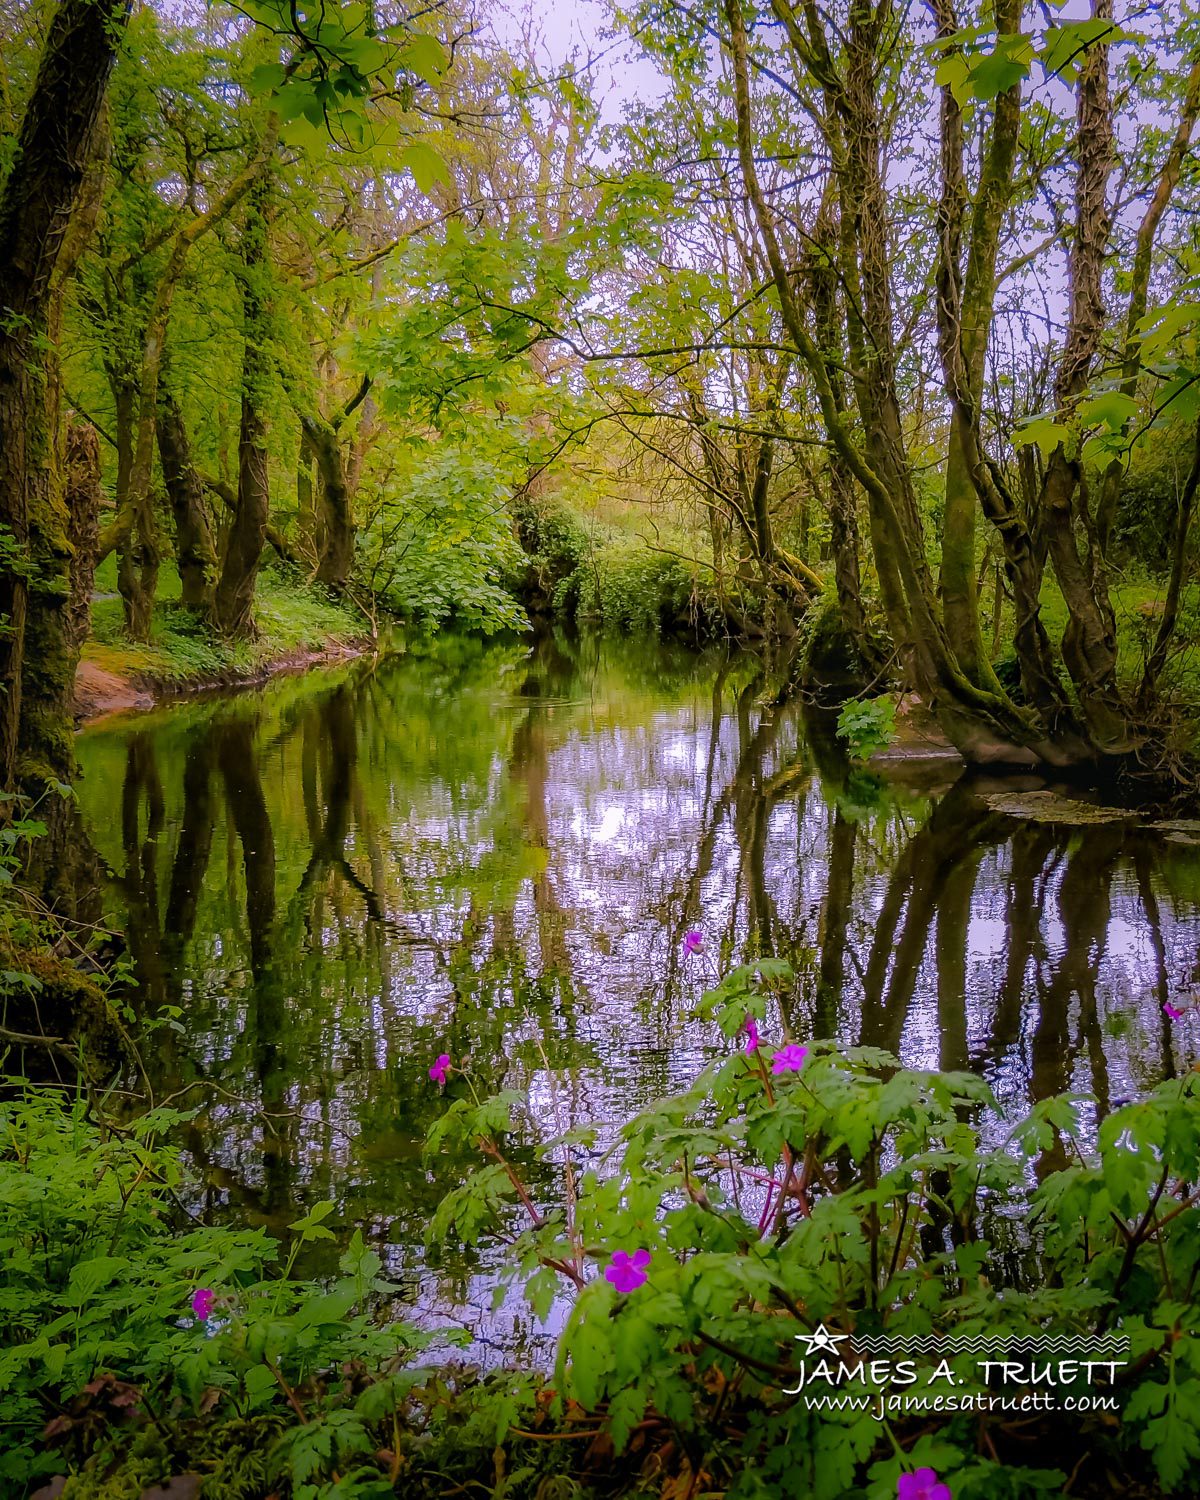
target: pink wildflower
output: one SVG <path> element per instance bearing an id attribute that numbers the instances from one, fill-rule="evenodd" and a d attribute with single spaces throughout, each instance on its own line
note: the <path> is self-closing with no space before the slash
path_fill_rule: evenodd
<path id="1" fill-rule="evenodd" d="M 923 1467 L 912 1473 L 903 1473 L 899 1476 L 898 1491 L 898 1500 L 952 1500 L 952 1492 L 945 1483 L 939 1481 L 936 1471 L 929 1467 Z"/>
<path id="2" fill-rule="evenodd" d="M 704 934 L 697 930 L 690 930 L 685 935 L 683 941 L 684 956 L 690 956 L 702 948 L 704 941 Z"/>
<path id="3" fill-rule="evenodd" d="M 201 1321 L 206 1321 L 212 1313 L 215 1300 L 215 1294 L 213 1290 L 206 1288 L 200 1288 L 195 1291 L 191 1299 L 191 1305 L 194 1315 Z"/>
<path id="4" fill-rule="evenodd" d="M 451 1065 L 451 1058 L 449 1054 L 442 1053 L 437 1059 L 434 1065 L 429 1068 L 429 1078 L 444 1087 Z"/>
<path id="5" fill-rule="evenodd" d="M 797 1072 L 804 1066 L 808 1053 L 808 1049 L 802 1045 L 791 1043 L 777 1050 L 772 1059 L 772 1071 L 775 1075 L 787 1072 Z"/>
<path id="6" fill-rule="evenodd" d="M 756 1020 L 752 1017 L 747 1017 L 742 1028 L 748 1034 L 744 1049 L 747 1055 L 751 1054 L 757 1050 L 760 1044 L 760 1038 Z"/>
<path id="7" fill-rule="evenodd" d="M 645 1249 L 638 1249 L 631 1255 L 626 1251 L 616 1251 L 613 1255 L 611 1263 L 605 1271 L 605 1278 L 622 1294 L 629 1293 L 635 1290 L 646 1282 L 647 1276 L 646 1268 L 651 1261 L 651 1252 Z"/>
<path id="8" fill-rule="evenodd" d="M 1177 1021 L 1183 1018 L 1184 1011 L 1176 1007 L 1169 1002 L 1164 1002 L 1162 1008 L 1167 1017 L 1173 1021 Z"/>

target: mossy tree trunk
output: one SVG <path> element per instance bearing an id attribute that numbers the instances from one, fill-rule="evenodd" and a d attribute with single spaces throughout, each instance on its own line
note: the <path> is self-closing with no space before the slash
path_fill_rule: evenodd
<path id="1" fill-rule="evenodd" d="M 1088 727 L 1098 747 L 1120 752 L 1129 747 L 1130 718 L 1116 680 L 1117 654 L 1115 619 L 1108 593 L 1107 574 L 1096 544 L 1089 506 L 1080 493 L 1081 464 L 1061 445 L 1049 459 L 1041 497 L 1050 557 L 1070 615 L 1062 642 L 1062 656 L 1075 684 Z M 1107 42 L 1092 45 L 1081 65 L 1077 93 L 1075 228 L 1069 259 L 1070 302 L 1067 334 L 1056 377 L 1055 394 L 1060 411 L 1069 411 L 1086 389 L 1106 323 L 1102 282 L 1111 229 L 1107 184 L 1115 163 Z M 1092 0 L 1092 18 L 1111 23 L 1113 14 L 1111 0 Z M 1086 535 L 1085 553 L 1079 553 L 1077 525 Z"/>
<path id="2" fill-rule="evenodd" d="M 857 643 L 867 643 L 866 619 L 861 594 L 860 545 L 857 516 L 857 498 L 854 483 L 843 456 L 834 449 L 828 454 L 830 499 L 828 508 L 838 604 L 846 630 Z M 826 192 L 813 229 L 812 250 L 805 265 L 807 288 L 818 344 L 830 367 L 831 394 L 836 409 L 844 415 L 846 407 L 845 385 L 835 363 L 841 349 L 837 301 L 837 255 L 839 236 L 834 220 L 834 194 Z"/>
<path id="3" fill-rule="evenodd" d="M 6 544 L 0 562 L 0 731 L 0 782 L 10 786 L 16 772 L 23 706 L 33 705 L 36 689 L 25 692 L 30 583 L 46 550 L 41 531 L 53 525 L 51 490 L 55 443 L 47 395 L 47 326 L 53 279 L 94 149 L 107 83 L 126 11 L 112 0 L 66 0 L 55 10 L 0 200 L 0 526 Z M 31 603 L 35 612 L 43 603 L 39 588 Z"/>
<path id="4" fill-rule="evenodd" d="M 331 420 L 317 411 L 304 409 L 299 412 L 303 438 L 302 457 L 315 463 L 318 484 L 315 507 L 311 487 L 311 470 L 303 475 L 307 483 L 313 547 L 317 558 L 315 579 L 338 592 L 344 591 L 350 581 L 356 542 L 356 526 L 353 507 L 354 477 L 362 464 L 352 465 L 347 462 L 347 450 L 343 446 L 343 430 L 348 420 L 364 403 L 372 386 L 371 377 L 364 377 L 355 393 Z"/>
<path id="5" fill-rule="evenodd" d="M 250 194 L 242 237 L 241 275 L 244 343 L 236 507 L 229 525 L 219 579 L 213 596 L 212 617 L 217 630 L 228 637 L 252 635 L 254 588 L 266 538 L 269 512 L 269 484 L 265 410 L 269 392 L 269 314 L 266 281 L 268 271 L 267 214 L 270 184 L 264 175 Z"/>
<path id="6" fill-rule="evenodd" d="M 1155 242 L 1159 227 L 1183 172 L 1197 119 L 1200 115 L 1200 59 L 1196 59 L 1188 76 L 1178 124 L 1155 183 L 1155 187 L 1137 230 L 1126 319 L 1121 390 L 1130 398 L 1136 394 L 1140 367 L 1141 324 L 1148 311 L 1150 280 Z M 1097 545 L 1102 556 L 1107 557 L 1125 470 L 1125 462 L 1118 456 L 1112 460 L 1104 474 L 1097 506 L 1096 529 Z"/>
<path id="7" fill-rule="evenodd" d="M 94 427 L 72 418 L 67 427 L 64 480 L 46 507 L 55 524 L 53 529 L 44 523 L 36 534 L 41 545 L 38 571 L 30 593 L 31 606 L 26 625 L 25 703 L 19 741 L 23 773 L 39 780 L 54 779 L 68 783 L 76 774 L 73 715 L 75 674 L 89 626 L 101 496 L 99 441 Z"/>
<path id="8" fill-rule="evenodd" d="M 306 414 L 302 419 L 303 429 L 317 468 L 320 520 L 316 579 L 336 591 L 344 590 L 349 580 L 355 545 L 355 530 L 347 472 L 337 426 L 313 414 Z"/>
<path id="9" fill-rule="evenodd" d="M 175 556 L 181 583 L 181 604 L 198 612 L 208 611 L 217 577 L 218 558 L 210 524 L 204 484 L 193 463 L 190 444 L 182 413 L 173 394 L 162 390 L 158 404 L 157 423 L 158 448 L 163 477 L 175 524 Z"/>

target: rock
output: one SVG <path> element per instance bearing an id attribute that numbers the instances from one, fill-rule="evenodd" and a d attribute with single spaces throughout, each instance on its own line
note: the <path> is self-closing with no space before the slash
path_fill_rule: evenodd
<path id="1" fill-rule="evenodd" d="M 1085 826 L 1118 822 L 1134 822 L 1138 815 L 1134 811 L 1095 804 L 1047 790 L 1003 792 L 983 795 L 980 800 L 992 810 L 1010 817 L 1065 826 Z"/>

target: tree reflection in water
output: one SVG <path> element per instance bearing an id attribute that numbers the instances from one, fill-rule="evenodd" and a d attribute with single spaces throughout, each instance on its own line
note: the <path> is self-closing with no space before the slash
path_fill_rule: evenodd
<path id="1" fill-rule="evenodd" d="M 661 645 L 548 636 L 533 646 L 465 641 L 99 728 L 81 738 L 84 821 L 110 871 L 109 910 L 128 931 L 143 1012 L 178 1006 L 182 1030 L 157 1031 L 150 1065 L 160 1094 L 211 1081 L 187 1142 L 208 1183 L 209 1210 L 285 1232 L 299 1205 L 330 1195 L 416 1277 L 428 1305 L 489 1304 L 488 1270 L 420 1244 L 439 1192 L 418 1156 L 425 1127 L 442 1107 L 425 1071 L 438 1052 L 469 1058 L 483 1088 L 518 1087 L 555 1127 L 627 1119 L 641 1103 L 688 1080 L 721 1039 L 687 1017 L 704 981 L 704 964 L 682 957 L 683 932 L 699 926 L 723 964 L 766 954 L 791 959 L 798 979 L 783 1003 L 792 1031 L 885 1047 L 917 1066 L 975 1069 L 989 1078 L 1006 1112 L 1070 1087 L 1093 1092 L 1100 1112 L 1178 1067 L 1162 1001 L 1200 983 L 1200 850 L 1126 821 L 1065 828 L 994 812 L 966 781 L 922 793 L 844 768 L 821 721 L 773 697 L 761 661 L 749 655 L 696 655 Z M 524 1334 L 516 1308 L 495 1336 L 513 1347 Z"/>

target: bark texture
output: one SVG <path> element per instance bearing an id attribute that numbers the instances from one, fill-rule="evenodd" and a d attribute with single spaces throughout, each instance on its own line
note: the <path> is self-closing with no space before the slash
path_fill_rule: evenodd
<path id="1" fill-rule="evenodd" d="M 255 585 L 266 537 L 269 511 L 269 484 L 265 410 L 270 369 L 268 348 L 269 318 L 265 284 L 268 257 L 266 209 L 271 187 L 264 177 L 251 193 L 242 238 L 242 288 L 244 335 L 237 504 L 229 526 L 219 580 L 214 593 L 212 615 L 217 629 L 229 638 L 253 634 L 253 604 Z"/>
<path id="2" fill-rule="evenodd" d="M 99 438 L 93 426 L 71 418 L 67 427 L 62 483 L 52 508 L 56 522 L 53 572 L 47 548 L 30 594 L 31 604 L 26 626 L 25 705 L 20 727 L 19 746 L 23 774 L 69 782 L 77 772 L 73 715 L 75 676 L 81 649 L 90 629 L 91 599 L 98 535 L 101 494 Z"/>
<path id="3" fill-rule="evenodd" d="M 175 524 L 175 555 L 181 582 L 181 603 L 198 612 L 208 610 L 217 578 L 218 560 L 204 495 L 204 484 L 193 463 L 189 440 L 181 411 L 173 395 L 160 392 L 157 419 L 158 446 L 163 477 Z"/>
<path id="4" fill-rule="evenodd" d="M 105 91 L 126 11 L 111 0 L 65 0 L 54 13 L 32 91 L 18 135 L 13 162 L 0 197 L 0 533 L 6 543 L 0 561 L 0 723 L 0 782 L 11 785 L 16 767 L 22 704 L 30 578 L 34 566 L 30 551 L 31 515 L 36 527 L 50 502 L 55 435 L 51 426 L 47 395 L 45 335 L 53 278 L 95 146 Z"/>

